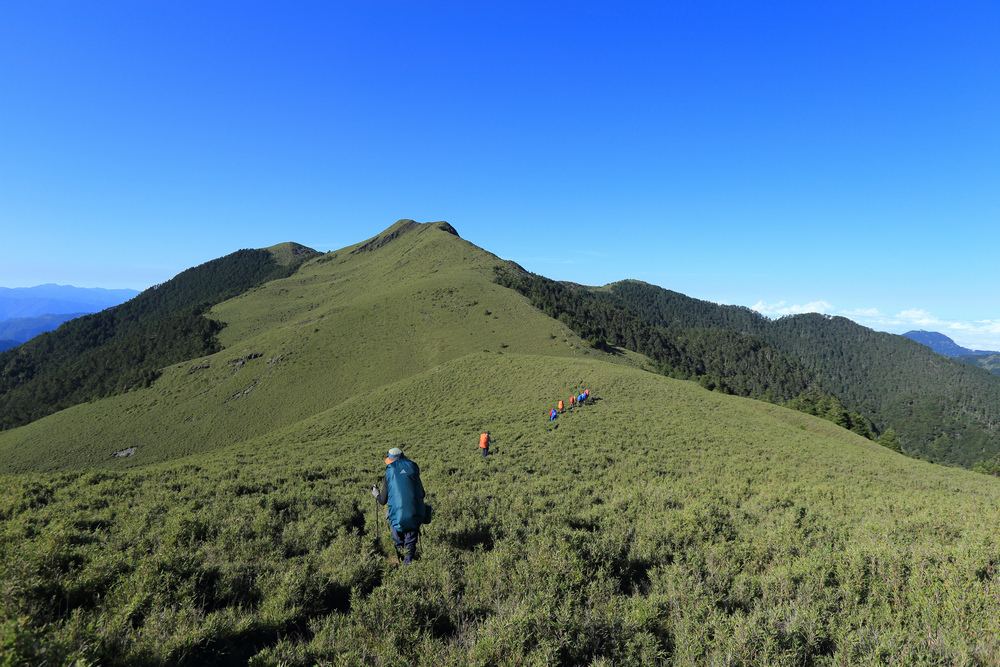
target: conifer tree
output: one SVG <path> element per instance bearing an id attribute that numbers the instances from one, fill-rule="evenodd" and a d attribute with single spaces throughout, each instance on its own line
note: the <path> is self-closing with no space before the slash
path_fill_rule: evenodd
<path id="1" fill-rule="evenodd" d="M 888 429 L 880 436 L 878 441 L 881 445 L 886 447 L 895 452 L 902 453 L 902 449 L 897 436 L 894 430 L 892 428 Z"/>

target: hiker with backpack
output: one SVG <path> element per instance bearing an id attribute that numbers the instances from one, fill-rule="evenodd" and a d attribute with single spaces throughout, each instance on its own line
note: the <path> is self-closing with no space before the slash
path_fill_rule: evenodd
<path id="1" fill-rule="evenodd" d="M 416 547 L 420 534 L 420 526 L 425 523 L 430 523 L 431 508 L 424 503 L 425 492 L 422 484 L 418 465 L 406 457 L 400 448 L 394 448 L 389 450 L 386 460 L 386 472 L 380 489 L 376 486 L 372 486 L 372 494 L 380 505 L 388 505 L 386 514 L 397 555 L 404 554 L 404 565 L 410 565 L 416 554 Z"/>
<path id="2" fill-rule="evenodd" d="M 487 457 L 489 445 L 492 441 L 488 430 L 480 435 L 479 446 L 482 452 L 483 459 Z"/>

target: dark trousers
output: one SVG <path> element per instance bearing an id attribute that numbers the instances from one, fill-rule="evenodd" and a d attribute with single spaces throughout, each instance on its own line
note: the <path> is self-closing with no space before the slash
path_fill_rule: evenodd
<path id="1" fill-rule="evenodd" d="M 398 531 L 390 524 L 390 530 L 397 552 L 403 552 L 405 555 L 405 562 L 410 563 L 416 552 L 416 546 L 419 535 L 419 530 L 402 532 Z"/>

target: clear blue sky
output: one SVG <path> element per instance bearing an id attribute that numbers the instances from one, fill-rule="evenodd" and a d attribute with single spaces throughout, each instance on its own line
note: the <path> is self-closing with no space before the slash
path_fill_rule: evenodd
<path id="1" fill-rule="evenodd" d="M 811 310 L 844 315 L 879 330 L 938 329 L 965 346 L 1000 350 L 1000 265 L 994 255 L 1000 215 L 1000 2 L 960 2 L 410 2 L 193 2 L 152 0 L 90 3 L 4 0 L 0 19 L 0 287 L 50 283 L 143 289 L 192 266 L 242 248 L 294 241 L 327 251 L 368 238 L 401 218 L 450 221 L 465 239 L 548 277 L 594 285 L 633 277 L 706 300 L 755 307 L 769 316 Z"/>

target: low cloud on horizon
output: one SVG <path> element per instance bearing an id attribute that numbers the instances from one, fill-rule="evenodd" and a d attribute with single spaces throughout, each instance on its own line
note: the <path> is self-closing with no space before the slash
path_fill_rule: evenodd
<path id="1" fill-rule="evenodd" d="M 914 330 L 936 331 L 953 339 L 957 345 L 977 350 L 1000 350 L 1000 320 L 957 320 L 941 318 L 923 309 L 915 308 L 903 310 L 894 315 L 882 313 L 878 308 L 860 308 L 852 310 L 839 310 L 827 301 L 819 300 L 800 305 L 784 302 L 768 303 L 761 300 L 750 309 L 770 318 L 774 318 L 797 314 L 812 313 L 841 316 L 874 330 L 897 334 L 901 334 Z"/>

